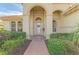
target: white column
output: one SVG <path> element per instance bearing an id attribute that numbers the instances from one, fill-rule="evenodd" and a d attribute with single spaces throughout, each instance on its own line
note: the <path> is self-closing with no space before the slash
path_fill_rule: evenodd
<path id="1" fill-rule="evenodd" d="M 47 10 L 46 19 L 46 38 L 49 39 L 50 35 L 52 32 L 52 22 L 53 18 L 51 10 Z"/>

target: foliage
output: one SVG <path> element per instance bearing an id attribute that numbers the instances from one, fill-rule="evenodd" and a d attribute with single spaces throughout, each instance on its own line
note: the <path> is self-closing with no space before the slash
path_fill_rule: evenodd
<path id="1" fill-rule="evenodd" d="M 74 33 L 73 37 L 73 41 L 76 46 L 79 46 L 79 24 L 78 24 L 75 31 L 72 33 Z"/>
<path id="2" fill-rule="evenodd" d="M 0 31 L 4 30 L 4 28 L 0 28 Z"/>
<path id="3" fill-rule="evenodd" d="M 0 54 L 8 54 L 12 52 L 16 47 L 17 49 L 17 46 L 23 44 L 25 42 L 26 38 L 26 33 L 24 32 L 17 32 L 11 31 L 7 31 L 3 30 L 5 31 L 0 31 L 0 34 L 5 36 L 6 37 L 8 38 L 4 38 L 3 41 L 1 41 L 2 44 L 0 44 L 0 48 L 1 46 L 0 50 Z M 3 42 L 4 43 L 2 43 L 2 42 Z"/>
<path id="4" fill-rule="evenodd" d="M 52 38 L 48 40 L 48 49 L 50 54 L 62 55 L 60 54 L 64 55 L 62 54 L 70 54 L 68 55 L 73 54 L 78 54 L 77 51 L 78 53 L 77 48 L 74 44 L 73 41 L 67 40 L 56 38 Z"/>
<path id="5" fill-rule="evenodd" d="M 72 40 L 73 38 L 73 33 L 54 33 L 50 35 L 50 38 L 55 38 L 67 40 Z"/>
<path id="6" fill-rule="evenodd" d="M 79 54 L 78 50 L 79 48 L 78 47 L 79 46 L 79 32 L 78 31 L 75 31 L 73 33 L 55 33 L 50 35 L 50 39 L 48 40 L 48 50 L 49 50 L 49 52 L 51 54 L 53 53 L 53 54 Z M 60 46 L 60 49 L 57 50 L 58 47 Z M 64 47 L 61 47 L 61 45 L 63 45 Z M 63 48 L 62 50 L 61 48 Z M 58 43 L 58 42 L 60 42 Z M 62 44 L 60 45 L 60 44 Z M 53 47 L 51 48 L 51 47 Z M 54 47 L 55 46 L 55 47 Z M 63 53 L 62 53 L 63 52 Z"/>
<path id="7" fill-rule="evenodd" d="M 17 46 L 24 43 L 24 40 L 20 39 L 22 40 L 18 39 L 16 40 L 11 40 L 5 41 L 3 45 L 2 46 L 2 50 L 9 52 L 8 53 L 8 54 L 12 52 L 16 47 Z"/>
<path id="8" fill-rule="evenodd" d="M 74 44 L 73 41 L 66 40 L 65 43 L 64 41 L 66 51 L 65 54 L 72 54 L 70 55 L 74 54 L 72 55 L 77 54 L 78 50 L 77 52 L 77 48 Z"/>
<path id="9" fill-rule="evenodd" d="M 62 39 L 58 39 L 54 38 L 55 39 L 49 39 L 48 42 L 48 49 L 50 54 L 60 54 L 58 55 L 63 54 L 65 53 L 64 41 Z"/>

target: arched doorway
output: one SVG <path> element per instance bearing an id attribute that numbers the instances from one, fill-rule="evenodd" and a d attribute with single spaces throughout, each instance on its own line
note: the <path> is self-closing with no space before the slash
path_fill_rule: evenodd
<path id="1" fill-rule="evenodd" d="M 36 6 L 34 7 L 30 10 L 30 31 L 32 35 L 44 35 L 45 33 L 45 14 L 46 16 L 45 11 L 42 7 L 38 6 Z"/>
<path id="2" fill-rule="evenodd" d="M 34 22 L 34 35 L 43 35 L 43 26 L 42 19 L 40 18 L 36 18 L 36 20 Z"/>

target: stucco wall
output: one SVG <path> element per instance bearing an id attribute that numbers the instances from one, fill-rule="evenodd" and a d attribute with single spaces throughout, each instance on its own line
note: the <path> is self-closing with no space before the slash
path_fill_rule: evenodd
<path id="1" fill-rule="evenodd" d="M 62 20 L 62 24 L 64 25 L 61 25 L 62 31 L 63 32 L 70 32 L 74 31 L 77 26 L 79 23 L 79 10 L 77 11 L 76 11 L 66 16 L 65 15 L 63 19 Z"/>
<path id="2" fill-rule="evenodd" d="M 73 7 L 71 6 L 75 4 L 63 4 L 65 3 L 61 4 L 63 3 L 59 4 L 51 4 L 53 3 L 49 4 L 50 3 L 46 4 L 38 3 L 39 4 L 36 3 L 32 4 L 34 3 L 31 3 L 27 4 L 23 4 L 24 11 L 23 12 L 23 17 L 24 15 L 23 20 L 23 31 L 26 32 L 28 37 L 30 38 L 30 35 L 33 34 L 33 29 L 32 25 L 29 25 L 33 23 L 32 18 L 30 16 L 30 11 L 33 7 L 38 6 L 42 7 L 42 9 L 43 7 L 46 12 L 46 15 L 44 23 L 45 25 L 45 35 L 48 40 L 50 34 L 53 33 L 52 23 L 53 19 L 53 12 L 57 10 L 63 11 L 62 12 L 62 18 L 57 20 L 57 32 L 63 32 L 61 33 L 66 32 L 71 32 L 76 25 L 79 21 L 78 19 L 79 19 L 78 15 L 79 17 L 79 11 L 75 11 L 75 12 L 69 15 L 65 16 L 63 16 L 63 14 L 67 9 Z"/>
<path id="3" fill-rule="evenodd" d="M 70 14 L 65 16 L 63 13 L 66 12 L 67 9 L 72 7 L 73 4 L 61 4 L 63 3 L 59 4 L 54 4 L 50 3 L 52 4 L 48 3 L 44 4 L 45 3 L 41 4 L 43 3 L 37 3 L 39 4 L 35 3 L 34 4 L 32 3 L 28 3 L 30 4 L 25 3 L 27 4 L 23 4 L 23 11 L 24 9 L 23 14 L 23 31 L 26 32 L 28 40 L 29 38 L 30 40 L 30 36 L 33 35 L 33 19 L 31 15 L 33 14 L 30 14 L 31 9 L 36 6 L 40 6 L 41 7 L 45 10 L 45 15 L 44 19 L 43 23 L 44 21 L 44 26 L 45 30 L 44 34 L 47 39 L 49 39 L 50 34 L 53 33 L 53 28 L 52 21 L 54 20 L 53 17 L 53 12 L 57 10 L 58 10 L 62 11 L 62 15 L 60 20 L 59 18 L 55 21 L 57 21 L 57 32 L 56 30 L 57 33 L 62 32 L 60 33 L 67 32 L 65 33 L 70 32 L 71 32 L 76 28 L 73 28 L 77 26 L 78 23 L 79 25 L 79 10 L 76 11 Z M 9 20 L 4 20 L 4 25 L 5 23 L 4 28 L 7 30 L 11 30 L 11 21 Z M 15 20 L 16 22 L 17 24 L 17 20 Z M 42 18 L 42 15 L 41 16 Z"/>
<path id="4" fill-rule="evenodd" d="M 24 26 L 23 27 L 23 31 L 27 33 L 28 36 L 31 36 L 29 35 L 33 33 L 34 32 L 29 33 L 31 32 L 29 31 L 33 31 L 33 28 L 29 28 L 30 25 L 29 24 L 30 18 L 31 20 L 30 15 L 30 11 L 33 7 L 38 6 L 42 7 L 42 9 L 43 7 L 46 12 L 46 15 L 44 23 L 45 25 L 45 34 L 46 38 L 49 38 L 49 36 L 52 32 L 52 22 L 51 24 L 52 20 L 52 10 L 54 9 L 50 8 L 53 6 L 50 4 L 43 4 L 37 3 L 39 4 L 23 4 L 24 9 L 23 13 L 24 17 L 23 18 L 23 22 Z M 30 24 L 32 24 L 31 22 Z M 25 27 L 25 25 L 26 25 L 26 26 Z M 32 27 L 32 26 L 31 25 L 31 27 Z"/>
<path id="5" fill-rule="evenodd" d="M 10 21 L 4 21 L 6 20 L 3 21 L 4 25 L 4 29 L 7 30 L 11 31 L 11 26 Z"/>

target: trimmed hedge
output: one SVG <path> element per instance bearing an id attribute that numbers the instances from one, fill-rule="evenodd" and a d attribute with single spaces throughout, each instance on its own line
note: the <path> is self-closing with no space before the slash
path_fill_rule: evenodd
<path id="1" fill-rule="evenodd" d="M 21 36 L 24 37 L 26 37 L 26 33 L 24 32 L 19 32 L 11 31 L 7 31 L 3 30 L 5 31 L 0 31 L 0 34 L 3 35 L 5 41 L 6 38 L 7 40 L 12 39 L 16 39 Z"/>
<path id="2" fill-rule="evenodd" d="M 50 38 L 55 38 L 67 40 L 72 40 L 73 39 L 73 35 L 75 34 L 72 33 L 54 33 L 50 35 Z"/>

